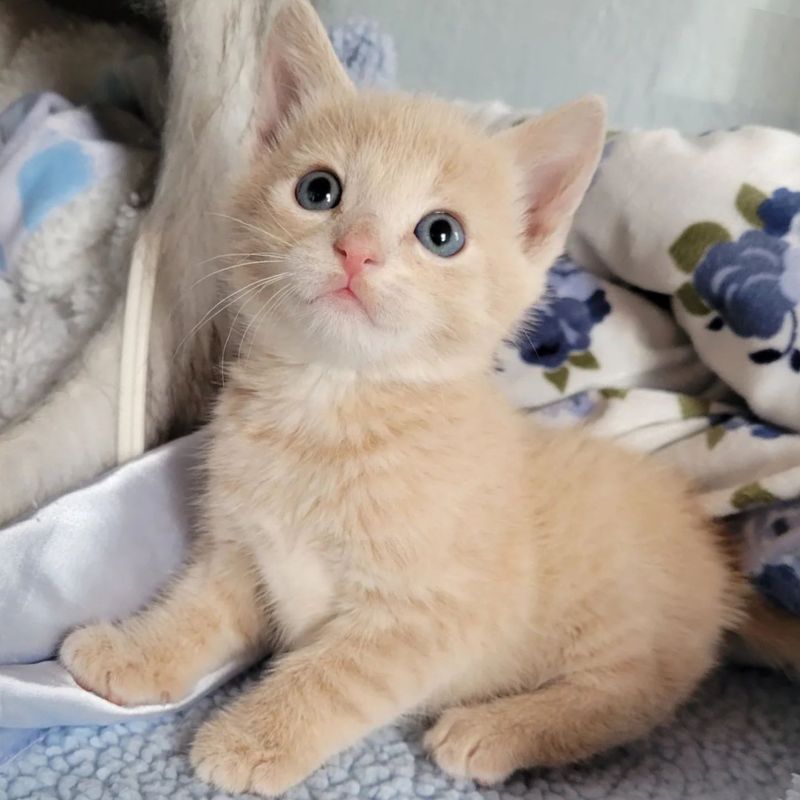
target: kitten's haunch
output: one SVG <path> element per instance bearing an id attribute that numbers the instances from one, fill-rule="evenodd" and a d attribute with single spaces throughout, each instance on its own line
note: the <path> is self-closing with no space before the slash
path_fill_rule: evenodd
<path id="1" fill-rule="evenodd" d="M 278 656 L 262 681 L 200 729 L 190 754 L 199 774 L 226 790 L 277 794 L 297 783 L 333 754 L 401 715 L 422 711 L 436 718 L 424 741 L 434 760 L 450 774 L 494 783 L 521 767 L 565 764 L 645 734 L 668 718 L 718 660 L 723 633 L 740 625 L 743 585 L 683 480 L 655 461 L 574 432 L 546 431 L 508 405 L 488 376 L 491 353 L 525 308 L 540 295 L 545 269 L 562 249 L 567 229 L 596 168 L 604 140 L 604 105 L 593 97 L 495 135 L 480 131 L 458 109 L 428 98 L 357 93 L 340 68 L 318 20 L 305 0 L 287 0 L 275 19 L 265 53 L 259 150 L 230 214 L 233 260 L 222 269 L 238 352 L 217 406 L 207 464 L 204 522 L 191 561 L 159 600 L 130 619 L 87 627 L 69 635 L 60 658 L 81 685 L 121 705 L 178 700 L 203 676 L 234 657 L 248 659 L 273 650 Z"/>

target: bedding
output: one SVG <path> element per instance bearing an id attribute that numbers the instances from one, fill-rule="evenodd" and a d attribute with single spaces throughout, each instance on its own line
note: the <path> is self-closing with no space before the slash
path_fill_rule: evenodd
<path id="1" fill-rule="evenodd" d="M 706 509 L 729 522 L 747 544 L 744 564 L 755 582 L 775 603 L 800 614 L 798 579 L 800 528 L 799 348 L 797 338 L 800 136 L 763 128 L 747 128 L 688 138 L 673 132 L 618 133 L 611 138 L 595 181 L 578 216 L 565 255 L 550 269 L 547 295 L 498 349 L 493 372 L 513 403 L 550 425 L 585 424 L 592 432 L 650 452 L 689 471 L 698 482 Z M 148 779 L 176 796 L 202 796 L 177 753 L 184 722 L 217 700 L 194 701 L 249 665 L 234 662 L 201 682 L 185 703 L 188 716 L 162 716 L 179 711 L 178 706 L 122 710 L 79 689 L 51 658 L 66 628 L 99 616 L 125 614 L 143 603 L 183 558 L 191 528 L 191 489 L 186 479 L 202 445 L 201 432 L 161 448 L 3 530 L 0 543 L 0 762 L 28 746 L 30 751 L 0 774 L 0 796 L 45 797 L 57 784 L 63 797 L 100 796 L 113 777 L 104 764 L 133 763 L 147 774 L 124 788 L 130 797 L 149 796 Z M 776 676 L 766 678 L 776 703 L 749 672 L 743 679 L 724 676 L 711 684 L 740 698 L 745 726 L 769 740 L 767 731 L 781 729 L 778 749 L 759 751 L 742 769 L 748 780 L 727 781 L 738 757 L 736 725 L 725 715 L 715 733 L 726 742 L 721 755 L 711 741 L 705 753 L 724 762 L 714 773 L 722 797 L 778 797 L 788 786 L 794 728 L 785 720 L 795 692 Z M 298 796 L 344 796 L 366 786 L 376 796 L 478 796 L 471 786 L 454 786 L 431 774 L 402 728 L 391 728 L 356 751 L 379 766 L 365 773 L 348 754 L 300 789 Z M 363 83 L 387 84 L 394 69 L 390 43 L 369 23 L 331 32 L 343 60 Z M 66 91 L 29 97 L 4 118 L 8 139 L 26 122 L 44 136 L 58 114 L 93 125 Z M 44 171 L 42 225 L 91 194 L 95 181 L 70 196 Z M 556 797 L 575 785 L 575 774 L 517 782 L 497 796 Z M 24 285 L 22 252 L 31 230 L 5 225 L 6 280 Z M 686 797 L 711 797 L 692 763 L 692 743 L 672 776 Z M 483 123 L 497 128 L 512 124 L 521 115 L 497 103 L 473 109 Z M 649 769 L 669 769 L 676 750 L 668 735 L 653 751 Z M 619 776 L 588 783 L 585 796 L 611 796 Z M 703 712 L 695 706 L 673 731 L 679 742 Z M 144 170 L 153 146 L 127 143 L 124 159 L 140 150 Z M 628 784 L 643 797 L 669 797 L 650 784 Z M 79 353 L 82 339 L 71 329 L 63 333 L 63 344 Z M 122 289 L 115 274 L 100 308 Z M 775 762 L 772 777 L 759 773 L 759 759 Z M 65 141 L 74 141 L 85 128 L 66 126 Z M 86 726 L 71 732 L 62 725 L 115 725 L 103 732 Z M 156 737 L 146 760 L 141 736 Z M 119 141 L 88 136 L 113 151 Z M 79 781 L 106 774 L 87 789 Z M 79 764 L 97 758 L 87 774 Z M 759 795 L 756 786 L 776 792 Z"/>
<path id="2" fill-rule="evenodd" d="M 498 352 L 495 374 L 513 402 L 556 424 L 581 423 L 595 433 L 666 460 L 693 478 L 707 512 L 730 523 L 729 530 L 745 542 L 744 566 L 754 581 L 769 597 L 789 611 L 800 611 L 800 435 L 800 341 L 797 334 L 800 305 L 800 135 L 785 131 L 754 126 L 687 137 L 670 130 L 621 133 L 611 137 L 602 162 L 574 224 L 565 255 L 549 272 L 547 299 L 532 310 Z"/>

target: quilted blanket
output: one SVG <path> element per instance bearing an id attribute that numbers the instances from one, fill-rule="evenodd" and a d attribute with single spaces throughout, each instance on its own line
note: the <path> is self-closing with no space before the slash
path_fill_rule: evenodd
<path id="1" fill-rule="evenodd" d="M 709 513 L 730 521 L 730 528 L 746 539 L 745 569 L 768 596 L 790 611 L 800 612 L 800 363 L 800 135 L 756 126 L 687 138 L 671 130 L 612 135 L 593 184 L 575 222 L 565 256 L 550 268 L 546 299 L 533 308 L 498 353 L 494 371 L 512 401 L 554 424 L 583 424 L 593 432 L 671 462 L 692 477 Z"/>

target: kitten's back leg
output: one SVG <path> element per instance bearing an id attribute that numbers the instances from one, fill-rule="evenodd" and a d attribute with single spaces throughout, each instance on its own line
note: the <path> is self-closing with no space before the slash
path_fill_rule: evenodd
<path id="1" fill-rule="evenodd" d="M 133 616 L 118 623 L 99 623 L 76 630 L 67 637 L 60 650 L 59 659 L 79 685 L 119 705 L 137 705 L 175 701 L 187 694 L 198 679 L 235 657 L 256 657 L 266 646 L 267 621 L 258 577 L 246 552 L 235 544 L 201 541 L 194 558 L 159 600 Z"/>
<path id="2" fill-rule="evenodd" d="M 678 688 L 670 701 L 663 692 L 651 692 L 655 675 L 645 666 L 630 664 L 607 672 L 558 681 L 532 692 L 509 696 L 472 706 L 455 707 L 445 711 L 425 737 L 425 747 L 439 766 L 453 776 L 475 780 L 484 784 L 493 784 L 504 780 L 517 770 L 529 767 L 553 767 L 575 762 L 642 736 L 667 719 L 675 705 L 686 697 Z"/>

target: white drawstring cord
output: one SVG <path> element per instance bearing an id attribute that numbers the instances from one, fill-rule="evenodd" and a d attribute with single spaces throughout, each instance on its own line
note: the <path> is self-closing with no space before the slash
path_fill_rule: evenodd
<path id="1" fill-rule="evenodd" d="M 145 221 L 137 236 L 133 249 L 128 279 L 122 334 L 118 407 L 117 462 L 121 464 L 145 453 L 148 362 L 151 324 L 160 246 L 160 235 L 154 234 Z"/>

